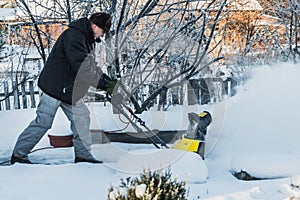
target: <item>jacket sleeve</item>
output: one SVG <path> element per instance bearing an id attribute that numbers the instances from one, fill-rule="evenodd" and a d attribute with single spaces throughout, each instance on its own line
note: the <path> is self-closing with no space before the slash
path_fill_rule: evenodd
<path id="1" fill-rule="evenodd" d="M 66 57 L 68 61 L 70 69 L 69 70 L 76 76 L 76 80 L 87 84 L 100 89 L 105 89 L 105 81 L 106 81 L 104 73 L 97 67 L 94 56 L 89 52 L 93 50 L 89 46 L 89 45 L 86 41 L 85 37 L 81 34 L 73 34 L 65 40 L 65 51 Z"/>

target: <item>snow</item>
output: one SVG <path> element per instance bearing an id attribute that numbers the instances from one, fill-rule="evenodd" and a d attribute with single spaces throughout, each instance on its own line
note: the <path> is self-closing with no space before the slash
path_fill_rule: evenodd
<path id="1" fill-rule="evenodd" d="M 0 8 L 0 19 L 3 20 L 14 20 L 15 18 L 15 14 L 16 14 L 14 9 L 10 8 Z"/>
<path id="2" fill-rule="evenodd" d="M 139 198 L 143 197 L 144 194 L 146 190 L 147 186 L 146 184 L 141 184 L 137 186 L 136 189 L 136 196 Z"/>
<path id="3" fill-rule="evenodd" d="M 31 165 L 18 164 L 0 167 L 0 199 L 11 200 L 69 199 L 73 200 L 86 199 L 107 199 L 108 188 L 112 185 L 116 186 L 120 183 L 120 179 L 132 175 L 138 175 L 141 170 L 148 167 L 155 168 L 170 166 L 174 176 L 186 181 L 189 192 L 189 199 L 225 200 L 264 199 L 300 199 L 300 160 L 299 135 L 300 125 L 299 121 L 300 83 L 300 65 L 288 64 L 284 63 L 273 66 L 263 66 L 257 67 L 252 71 L 250 80 L 244 85 L 239 87 L 236 96 L 227 99 L 223 102 L 209 106 L 170 107 L 170 111 L 166 112 L 151 111 L 140 115 L 150 127 L 163 130 L 184 130 L 187 125 L 187 113 L 191 111 L 198 112 L 206 109 L 212 113 L 213 121 L 209 128 L 206 140 L 206 155 L 204 161 L 197 154 L 171 149 L 158 150 L 151 144 L 131 144 L 119 143 L 95 144 L 92 147 L 93 154 L 104 161 L 104 165 L 90 164 L 73 164 L 73 148 L 60 148 L 40 150 L 29 155 L 32 161 L 41 164 Z M 19 134 L 35 116 L 35 109 L 1 111 L 0 131 L 0 161 L 9 158 L 16 139 Z M 124 127 L 117 115 L 111 115 L 112 111 L 110 106 L 103 106 L 103 104 L 89 104 L 92 115 L 92 129 L 114 130 Z M 60 110 L 49 133 L 54 134 L 69 134 L 69 124 Z M 235 178 L 232 173 L 245 171 L 255 177 L 265 179 L 261 180 L 246 181 Z M 46 134 L 36 148 L 49 146 L 48 138 Z"/>
<path id="4" fill-rule="evenodd" d="M 300 173 L 300 159 L 293 155 L 286 154 L 280 153 L 262 153 L 260 154 L 248 154 L 250 155 L 245 154 L 241 157 L 233 158 L 232 161 L 231 171 L 236 172 L 245 171 L 255 177 L 263 178 L 267 179 L 272 178 L 278 178 L 294 176 Z M 275 167 L 269 167 L 271 166 L 277 166 Z"/>
<path id="5" fill-rule="evenodd" d="M 144 169 L 158 170 L 161 169 L 168 169 L 169 167 L 175 177 L 179 178 L 180 180 L 184 180 L 190 183 L 202 183 L 206 181 L 208 177 L 208 171 L 207 167 L 204 162 L 200 156 L 192 152 L 186 152 L 181 150 L 173 149 L 149 149 L 147 150 L 137 150 L 128 152 L 118 160 L 116 165 L 113 165 L 117 170 L 123 174 L 119 175 L 125 178 L 134 175 L 139 174 Z M 186 167 L 186 162 L 193 166 L 197 166 L 197 168 L 202 170 L 195 170 L 192 168 Z M 129 161 L 136 161 L 134 162 L 127 162 Z"/>
<path id="6" fill-rule="evenodd" d="M 256 0 L 239 0 L 237 1 L 233 1 L 228 4 L 228 7 L 231 9 L 229 10 L 242 11 L 262 11 L 263 9 L 259 2 Z"/>

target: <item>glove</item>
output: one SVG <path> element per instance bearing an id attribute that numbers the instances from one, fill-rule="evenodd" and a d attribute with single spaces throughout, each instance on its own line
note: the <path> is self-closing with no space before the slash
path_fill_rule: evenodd
<path id="1" fill-rule="evenodd" d="M 110 79 L 108 80 L 107 78 L 105 85 L 105 91 L 109 92 L 107 93 L 111 95 L 112 94 L 117 83 L 117 79 Z"/>

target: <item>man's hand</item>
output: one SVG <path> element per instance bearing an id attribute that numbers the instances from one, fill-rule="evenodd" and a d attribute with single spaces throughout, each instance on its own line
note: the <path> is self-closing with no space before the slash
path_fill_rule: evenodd
<path id="1" fill-rule="evenodd" d="M 111 80 L 107 80 L 105 86 L 105 90 L 111 95 L 112 94 L 117 83 L 117 79 L 109 79 Z"/>

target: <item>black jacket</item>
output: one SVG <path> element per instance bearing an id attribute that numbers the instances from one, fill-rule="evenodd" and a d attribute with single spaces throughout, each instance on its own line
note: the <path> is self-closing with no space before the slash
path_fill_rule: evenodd
<path id="1" fill-rule="evenodd" d="M 81 18 L 70 23 L 69 28 L 62 33 L 56 42 L 39 77 L 38 84 L 41 90 L 52 97 L 67 103 L 72 104 L 76 102 L 86 94 L 89 86 L 92 86 L 101 89 L 105 89 L 106 79 L 108 78 L 96 65 L 93 52 L 95 42 L 90 22 L 87 18 Z"/>

